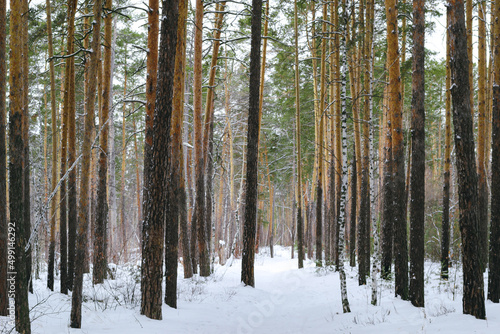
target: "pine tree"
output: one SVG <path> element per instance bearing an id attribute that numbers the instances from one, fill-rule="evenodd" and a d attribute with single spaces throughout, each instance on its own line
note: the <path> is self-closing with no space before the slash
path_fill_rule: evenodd
<path id="1" fill-rule="evenodd" d="M 172 109 L 176 47 L 179 10 L 179 0 L 162 0 L 162 14 L 166 19 L 162 20 L 161 28 L 160 51 L 158 62 L 158 77 L 153 130 L 153 144 L 152 149 L 153 155 L 150 185 L 149 183 L 150 198 L 145 211 L 144 228 L 148 231 L 143 250 L 143 263 L 145 270 L 143 278 L 141 282 L 143 295 L 141 309 L 142 313 L 151 319 L 161 319 L 163 262 L 164 236 L 166 216 L 168 185 L 168 167 Z M 171 245 L 172 248 L 178 245 Z"/>
<path id="2" fill-rule="evenodd" d="M 471 108 L 469 78 L 469 59 L 466 52 L 467 46 L 464 12 L 464 5 L 462 0 L 449 0 L 447 9 L 451 12 L 448 23 L 451 38 L 450 49 L 450 62 L 452 83 L 451 92 L 453 104 L 453 122 L 455 131 L 456 163 L 458 172 L 459 216 L 460 229 L 462 237 L 462 248 L 464 280 L 463 285 L 463 313 L 472 315 L 480 319 L 485 319 L 484 284 L 481 268 L 477 265 L 480 260 L 479 249 L 477 212 L 478 200 L 476 163 L 474 155 L 473 126 Z"/>
<path id="3" fill-rule="evenodd" d="M 385 2 L 387 18 L 387 38 L 388 42 L 387 53 L 387 60 L 389 75 L 388 99 L 392 130 L 392 149 L 393 175 L 392 186 L 394 199 L 400 199 L 405 198 L 405 164 L 404 159 L 405 155 L 403 139 L 402 117 L 401 82 L 398 43 L 397 2 L 394 0 Z M 399 200 L 393 200 L 394 237 L 395 259 L 395 293 L 405 301 L 408 297 L 408 260 L 407 237 L 406 210 L 405 201 Z"/>
<path id="4" fill-rule="evenodd" d="M 410 275 L 409 296 L 413 305 L 419 307 L 424 307 L 424 242 L 425 202 L 425 94 L 424 62 L 425 16 L 424 10 L 425 4 L 425 0 L 413 0 L 413 39 L 414 43 L 413 52 L 412 95 L 412 113 L 411 124 L 412 132 L 411 168 L 410 189 L 411 193 L 410 212 Z"/>
<path id="5" fill-rule="evenodd" d="M 71 328 L 81 328 L 81 322 L 84 266 L 87 250 L 87 232 L 89 228 L 89 202 L 90 170 L 92 137 L 92 129 L 94 124 L 95 112 L 95 100 L 97 85 L 97 72 L 100 43 L 100 34 L 101 20 L 97 19 L 92 22 L 92 39 L 91 48 L 93 51 L 90 55 L 90 62 L 86 78 L 87 84 L 85 99 L 85 113 L 83 138 L 82 147 L 82 156 L 78 215 L 78 223 L 77 238 L 75 260 L 75 273 L 73 285 L 72 304 L 70 319 L 70 324 Z M 102 4 L 101 0 L 94 0 L 93 12 L 94 18 L 101 18 Z"/>
<path id="6" fill-rule="evenodd" d="M 15 279 L 15 316 L 16 330 L 22 334 L 29 334 L 31 330 L 29 316 L 28 293 L 27 280 L 28 276 L 27 269 L 27 259 L 25 248 L 27 243 L 25 218 L 23 200 L 24 193 L 23 162 L 24 149 L 23 136 L 23 91 L 24 87 L 23 78 L 23 49 L 22 45 L 23 23 L 22 13 L 23 9 L 23 0 L 11 0 L 10 5 L 11 12 L 10 17 L 10 69 L 9 84 L 10 90 L 9 141 L 9 204 L 10 220 L 9 225 L 15 227 L 15 264 L 9 263 L 9 271 L 16 272 Z"/>
<path id="7" fill-rule="evenodd" d="M 489 261 L 488 286 L 488 299 L 495 303 L 500 302 L 500 174 L 493 172 L 491 178 L 491 225 L 490 238 Z M 494 53 L 493 51 L 494 72 L 492 98 L 493 96 L 492 119 L 492 158 L 491 167 L 492 171 L 497 171 L 500 167 L 500 2 L 495 1 L 492 16 L 495 17 L 494 22 L 494 30 L 493 34 L 494 38 Z"/>
<path id="8" fill-rule="evenodd" d="M 241 280 L 245 285 L 255 287 L 254 270 L 255 251 L 254 253 L 257 212 L 257 174 L 259 143 L 258 143 L 260 124 L 259 123 L 259 97 L 260 75 L 260 59 L 262 0 L 252 0 L 251 40 L 250 63 L 249 98 L 248 132 L 247 141 L 247 156 L 246 158 L 247 164 L 245 200 L 243 240 L 243 250 Z"/>
<path id="9" fill-rule="evenodd" d="M 111 11 L 109 11 L 104 18 L 104 62 L 102 84 L 102 94 L 100 98 L 102 105 L 99 120 L 100 131 L 99 138 L 99 151 L 97 200 L 96 217 L 93 240 L 93 284 L 103 283 L 107 275 L 107 253 L 108 237 L 107 233 L 108 227 L 108 210 L 107 188 L 108 160 L 107 156 L 109 153 L 108 147 L 109 127 L 114 125 L 109 124 L 110 101 L 111 67 L 111 57 L 112 51 L 111 47 L 112 33 L 112 22 Z M 106 0 L 105 7 L 111 10 L 112 4 L 112 0 Z"/>

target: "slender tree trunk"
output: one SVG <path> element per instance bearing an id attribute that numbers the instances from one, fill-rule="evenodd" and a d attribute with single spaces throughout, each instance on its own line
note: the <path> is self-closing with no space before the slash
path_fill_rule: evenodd
<path id="1" fill-rule="evenodd" d="M 7 316 L 8 314 L 7 281 L 7 269 L 8 249 L 7 245 L 8 237 L 7 210 L 7 187 L 6 160 L 7 156 L 6 147 L 6 135 L 5 131 L 6 127 L 6 75 L 7 71 L 6 64 L 6 0 L 0 0 L 0 316 Z"/>
<path id="2" fill-rule="evenodd" d="M 195 163 L 195 187 L 196 191 L 195 200 L 195 204 L 193 214 L 191 221 L 192 237 L 191 241 L 192 247 L 193 273 L 197 273 L 196 255 L 196 244 L 200 258 L 206 254 L 199 253 L 202 251 L 206 252 L 204 240 L 200 240 L 200 236 L 203 237 L 205 232 L 203 227 L 204 217 L 204 202 L 205 198 L 204 189 L 204 179 L 202 180 L 204 172 L 204 163 L 203 159 L 204 155 L 202 150 L 203 146 L 202 107 L 202 46 L 203 24 L 203 0 L 196 0 L 194 48 L 194 80 L 193 105 L 194 109 L 193 113 L 194 141 L 193 140 Z"/>
<path id="3" fill-rule="evenodd" d="M 121 179 L 120 218 L 121 244 L 121 249 L 123 257 L 123 262 L 126 263 L 127 261 L 127 252 L 126 223 L 126 213 L 125 215 L 126 205 L 125 175 L 126 161 L 126 105 L 124 102 L 122 111 L 123 115 L 122 122 L 122 145 L 121 149 L 122 153 L 121 174 Z M 125 59 L 124 90 L 124 100 L 127 93 L 127 65 Z M 110 129 L 110 137 L 114 137 L 114 131 Z M 110 219 L 110 225 L 114 226 L 115 223 Z M 110 194 L 111 192 L 111 181 L 110 183 Z M 110 218 L 112 215 L 110 210 Z M 112 118 L 110 116 L 110 121 Z M 114 162 L 113 165 L 114 168 Z M 116 206 L 116 200 L 115 203 Z"/>
<path id="4" fill-rule="evenodd" d="M 302 215 L 302 173 L 301 162 L 302 164 L 301 155 L 301 133 L 300 110 L 300 84 L 299 59 L 298 38 L 299 34 L 298 29 L 298 17 L 297 0 L 294 0 L 294 31 L 295 53 L 295 98 L 296 116 L 295 114 L 296 129 L 295 140 L 296 138 L 295 149 L 297 174 L 296 187 L 296 208 L 297 230 L 298 252 L 298 269 L 303 268 L 304 256 L 305 258 L 304 249 L 304 229 Z"/>
<path id="5" fill-rule="evenodd" d="M 22 63 L 23 59 L 22 36 L 22 18 L 23 4 L 21 0 L 10 0 L 10 29 L 11 33 L 10 40 L 10 71 L 9 82 L 10 92 L 9 141 L 9 206 L 10 220 L 9 225 L 15 229 L 15 245 L 9 244 L 8 248 L 15 249 L 15 263 L 10 262 L 8 271 L 18 273 L 8 275 L 8 279 L 15 280 L 15 314 L 16 330 L 21 334 L 31 333 L 29 314 L 27 278 L 27 268 L 26 263 L 27 259 L 25 251 L 26 241 L 26 227 L 24 219 L 24 210 L 28 209 L 23 206 L 23 198 L 24 194 L 23 187 L 24 182 L 23 175 L 23 153 L 24 149 L 23 138 L 23 96 L 22 92 L 23 88 Z"/>
<path id="6" fill-rule="evenodd" d="M 316 121 L 318 124 L 318 130 L 315 142 L 318 159 L 317 167 L 316 202 L 316 266 L 320 267 L 322 266 L 323 254 L 322 239 L 323 235 L 322 231 L 323 219 L 323 158 L 324 120 L 326 89 L 326 55 L 327 41 L 326 37 L 327 29 L 327 21 L 328 5 L 325 1 L 323 5 L 322 38 L 321 43 L 320 83 L 320 94 L 319 111 L 316 115 Z"/>
<path id="7" fill-rule="evenodd" d="M 92 129 L 94 122 L 95 112 L 94 107 L 97 84 L 96 80 L 97 76 L 97 68 L 99 64 L 98 60 L 100 44 L 100 35 L 101 19 L 93 20 L 92 42 L 91 47 L 93 51 L 90 56 L 90 61 L 87 78 L 88 83 L 85 106 L 84 135 L 82 145 L 82 159 L 80 185 L 79 210 L 78 213 L 78 228 L 75 263 L 75 273 L 72 297 L 72 303 L 70 323 L 71 328 L 81 328 L 82 299 L 84 263 L 87 246 L 87 233 L 89 225 L 89 175 L 91 155 L 92 135 Z M 95 18 L 101 18 L 102 4 L 101 0 L 95 0 L 93 12 Z"/>
<path id="8" fill-rule="evenodd" d="M 160 53 L 158 63 L 158 77 L 153 134 L 153 162 L 151 178 L 151 182 L 148 187 L 150 191 L 150 199 L 147 207 L 144 224 L 148 232 L 143 251 L 145 274 L 142 282 L 144 295 L 142 301 L 141 309 L 143 314 L 152 319 L 162 319 L 162 301 L 163 252 L 165 236 L 165 225 L 168 201 L 168 181 L 170 137 L 172 109 L 175 63 L 179 9 L 179 0 L 162 0 L 162 12 L 163 18 L 161 28 Z M 178 226 L 177 222 L 173 224 L 166 224 L 170 234 L 174 229 L 177 236 Z M 168 246 L 174 250 L 177 260 L 177 243 Z"/>
<path id="9" fill-rule="evenodd" d="M 350 263 L 351 267 L 356 267 L 356 248 L 355 244 L 356 240 L 356 221 L 357 193 L 357 165 L 354 157 L 352 161 L 351 178 L 351 190 L 350 194 L 351 199 L 350 226 Z M 358 240 L 358 245 L 359 273 L 358 279 L 359 285 L 366 285 L 366 274 L 367 274 L 364 270 L 365 267 L 361 260 L 365 255 L 360 253 L 362 253 L 364 248 L 361 247 L 361 240 L 364 238 L 362 226 L 360 223 L 358 233 L 360 233 Z M 353 145 L 354 151 L 356 150 L 355 145 Z M 355 156 L 356 152 L 353 152 L 353 156 Z"/>
<path id="10" fill-rule="evenodd" d="M 389 76 L 388 98 L 389 102 L 389 112 L 391 120 L 392 132 L 393 192 L 394 199 L 402 199 L 405 195 L 405 172 L 404 159 L 405 155 L 403 139 L 400 66 L 398 44 L 397 3 L 395 0 L 385 1 L 386 8 L 387 20 L 388 55 L 387 57 Z M 397 200 L 393 200 L 394 237 L 395 259 L 395 275 L 396 279 L 395 290 L 396 295 L 400 296 L 404 300 L 408 299 L 408 258 L 407 239 L 406 208 L 405 201 Z"/>
<path id="11" fill-rule="evenodd" d="M 448 29 L 447 31 L 446 54 L 446 86 L 445 109 L 445 146 L 444 169 L 444 173 L 443 177 L 444 181 L 443 188 L 443 209 L 442 226 L 441 249 L 441 278 L 448 280 L 448 272 L 450 255 L 450 176 L 451 154 L 451 90 L 450 56 L 450 34 Z M 451 13 L 447 12 L 447 16 Z"/>
<path id="12" fill-rule="evenodd" d="M 67 288 L 72 291 L 74 275 L 77 220 L 77 168 L 74 168 L 69 172 L 68 179 L 68 247 Z M 75 61 L 73 56 L 69 60 L 70 71 L 66 78 L 69 82 L 68 103 L 68 165 L 72 166 L 76 159 L 76 122 L 75 79 Z M 77 0 L 70 0 L 68 3 L 68 54 L 74 53 L 74 46 L 73 42 L 75 29 L 75 19 Z"/>
<path id="13" fill-rule="evenodd" d="M 347 186 L 347 131 L 347 113 L 346 102 L 347 100 L 346 85 L 347 62 L 346 57 L 346 38 L 345 31 L 341 38 L 340 45 L 341 69 L 341 84 L 342 88 L 341 93 L 342 126 L 342 183 L 340 197 L 339 235 L 339 261 L 338 268 L 340 279 L 342 304 L 344 313 L 350 313 L 350 308 L 347 294 L 346 281 L 346 274 L 344 270 L 344 242 L 345 226 L 346 208 Z M 347 13 L 346 9 L 348 5 L 348 1 L 347 0 L 343 3 L 342 14 L 342 24 L 345 28 L 347 25 Z M 353 173 L 353 178 L 357 177 Z"/>
<path id="14" fill-rule="evenodd" d="M 425 198 L 425 79 L 424 75 L 425 61 L 424 41 L 425 37 L 425 14 L 424 12 L 425 0 L 413 0 L 413 39 L 414 43 L 413 52 L 412 95 L 412 113 L 411 126 L 412 140 L 411 169 L 410 189 L 411 193 L 410 212 L 410 275 L 409 296 L 413 305 L 419 307 L 424 307 L 424 257 L 425 253 L 424 246 Z"/>
<path id="15" fill-rule="evenodd" d="M 113 103 L 113 86 L 115 67 L 115 58 L 116 40 L 117 36 L 116 27 L 117 16 L 114 16 L 112 26 L 112 38 L 111 42 L 107 42 L 110 44 L 111 59 L 109 67 L 111 72 L 108 96 L 103 96 L 103 99 L 108 98 L 109 102 L 110 110 L 108 124 L 109 129 L 108 146 L 109 155 L 108 160 L 108 187 L 107 185 L 109 208 L 108 217 L 109 221 L 107 230 L 110 231 L 115 226 L 117 226 L 117 203 L 116 188 L 117 190 L 116 181 L 116 164 L 115 137 L 114 114 L 112 107 Z M 125 264 L 128 261 L 127 256 L 127 249 L 124 245 L 124 238 L 122 238 L 121 250 L 123 255 L 122 260 Z M 108 254 L 112 254 L 111 239 L 111 235 L 109 235 L 108 245 L 107 250 Z M 127 48 L 125 48 L 125 54 L 127 54 Z M 132 110 L 134 106 L 132 102 Z M 125 230 L 121 229 L 121 233 Z"/>
<path id="16" fill-rule="evenodd" d="M 100 128 L 99 142 L 100 146 L 99 153 L 98 185 L 97 192 L 97 213 L 93 241 L 94 245 L 93 260 L 93 284 L 103 283 L 107 275 L 107 258 L 108 232 L 107 234 L 108 224 L 108 214 L 107 185 L 108 163 L 107 157 L 109 153 L 108 147 L 109 127 L 114 125 L 109 124 L 110 101 L 111 65 L 111 57 L 112 21 L 111 12 L 108 12 L 104 19 L 104 65 L 101 100 L 102 102 L 102 108 L 99 123 Z M 112 0 L 106 0 L 105 6 L 109 9 L 112 7 Z"/>
<path id="17" fill-rule="evenodd" d="M 54 191 L 57 184 L 57 123 L 56 98 L 54 66 L 53 61 L 49 61 L 50 82 L 51 96 L 51 107 L 52 129 L 52 165 L 51 186 L 51 190 Z M 48 274 L 47 287 L 53 292 L 54 280 L 55 245 L 56 224 L 57 196 L 54 196 L 51 204 L 50 219 L 50 239 L 48 263 Z M 53 57 L 53 47 L 52 30 L 50 10 L 50 1 L 47 0 L 46 6 L 47 14 L 48 53 L 50 59 Z"/>
<path id="18" fill-rule="evenodd" d="M 489 261 L 488 286 L 488 299 L 495 303 L 500 303 L 500 176 L 497 172 L 493 172 L 491 176 L 491 223 L 490 238 Z M 498 171 L 500 167 L 500 2 L 496 1 L 493 4 L 492 16 L 494 23 L 493 35 L 495 39 L 490 42 L 494 43 L 493 59 L 494 67 L 493 87 L 492 94 L 493 99 L 492 112 L 492 154 L 491 171 Z"/>
<path id="19" fill-rule="evenodd" d="M 193 276 L 193 272 L 191 262 L 191 254 L 189 242 L 185 180 L 184 159 L 185 159 L 182 145 L 183 137 L 184 108 L 185 75 L 186 53 L 186 42 L 187 22 L 188 4 L 186 0 L 179 0 L 179 25 L 177 35 L 177 43 L 175 76 L 172 123 L 172 186 L 177 197 L 171 205 L 177 207 L 180 230 L 180 234 L 182 245 L 182 250 L 184 273 L 184 278 L 189 278 Z M 174 218 L 175 213 L 172 208 Z"/>
<path id="20" fill-rule="evenodd" d="M 260 59 L 262 0 L 252 0 L 251 41 L 250 64 L 249 99 L 248 133 L 247 140 L 247 165 L 244 218 L 242 269 L 241 280 L 245 285 L 249 285 L 255 288 L 254 271 L 254 263 L 255 255 L 254 251 L 257 211 L 257 175 L 259 143 L 258 144 L 260 126 L 259 121 L 259 100 L 260 72 Z"/>
<path id="21" fill-rule="evenodd" d="M 480 265 L 483 272 L 486 270 L 488 259 L 488 196 L 485 152 L 486 134 L 486 87 L 487 83 L 486 70 L 486 31 L 485 10 L 486 6 L 485 2 L 478 2 L 478 81 L 478 135 L 477 139 L 478 143 L 477 150 L 478 192 L 478 224 L 480 261 Z"/>
<path id="22" fill-rule="evenodd" d="M 470 97 L 470 88 L 468 79 L 469 59 L 465 51 L 467 46 L 463 0 L 449 0 L 447 9 L 451 11 L 450 19 L 448 23 L 451 37 L 451 62 L 450 62 L 452 82 L 451 92 L 453 101 L 453 119 L 455 134 L 456 160 L 458 176 L 459 210 L 460 215 L 459 219 L 462 238 L 462 249 L 464 278 L 463 287 L 463 313 L 472 315 L 480 319 L 485 319 L 484 284 L 481 268 L 477 265 L 480 258 L 478 253 L 479 243 L 477 227 L 478 222 L 477 212 L 478 200 L 476 163 L 474 155 L 473 127 Z"/>
<path id="23" fill-rule="evenodd" d="M 147 73 L 146 80 L 146 102 L 145 129 L 144 152 L 143 183 L 143 205 L 144 217 L 149 201 L 150 191 L 149 187 L 152 167 L 151 163 L 153 156 L 152 150 L 153 140 L 153 120 L 155 107 L 157 82 L 158 54 L 159 18 L 159 0 L 149 0 L 148 25 L 148 50 L 146 68 Z M 142 254 L 144 249 L 149 233 L 148 226 L 143 222 L 142 228 L 141 245 Z M 145 258 L 141 257 L 141 281 L 144 281 L 146 273 Z M 143 305 L 145 296 L 144 289 L 144 285 L 141 284 L 141 298 Z M 141 306 L 141 314 L 144 314 L 144 310 Z"/>

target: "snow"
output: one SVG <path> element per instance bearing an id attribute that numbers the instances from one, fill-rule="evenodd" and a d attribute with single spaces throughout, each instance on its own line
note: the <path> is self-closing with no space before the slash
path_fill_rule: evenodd
<path id="1" fill-rule="evenodd" d="M 115 278 L 93 288 L 90 277 L 85 277 L 82 329 L 69 329 L 71 297 L 47 290 L 45 277 L 34 282 L 35 294 L 30 295 L 32 333 L 93 333 L 118 333 L 122 334 L 143 333 L 262 333 L 443 333 L 497 333 L 500 326 L 500 305 L 486 301 L 487 320 L 478 320 L 471 316 L 462 314 L 462 273 L 451 267 L 449 281 L 444 282 L 439 279 L 439 264 L 426 262 L 425 268 L 426 296 L 426 308 L 414 308 L 410 302 L 395 298 L 393 282 L 379 282 L 379 306 L 371 306 L 371 285 L 358 286 L 356 269 L 346 266 L 348 296 L 352 313 L 343 314 L 340 293 L 340 282 L 338 273 L 326 268 L 316 268 L 312 260 L 304 261 L 305 269 L 297 270 L 297 259 L 290 259 L 290 247 L 275 247 L 275 258 L 270 258 L 268 249 L 264 249 L 256 256 L 255 269 L 256 288 L 246 287 L 240 283 L 241 260 L 235 259 L 232 266 L 215 266 L 214 274 L 208 278 L 183 279 L 182 265 L 179 264 L 178 309 L 173 309 L 163 304 L 163 321 L 152 320 L 140 315 L 140 270 L 138 265 L 116 266 Z M 0 317 L 0 333 L 9 332 L 6 317 Z M 54 286 L 59 287 L 59 280 Z"/>

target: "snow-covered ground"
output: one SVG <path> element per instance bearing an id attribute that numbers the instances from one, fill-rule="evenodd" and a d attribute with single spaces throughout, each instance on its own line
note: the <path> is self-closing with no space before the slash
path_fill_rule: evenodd
<path id="1" fill-rule="evenodd" d="M 267 251 L 263 250 L 256 256 L 255 271 L 256 288 L 244 287 L 240 282 L 241 260 L 235 260 L 231 266 L 216 266 L 214 274 L 209 278 L 183 279 L 182 266 L 179 266 L 178 309 L 173 309 L 163 305 L 163 321 L 151 320 L 139 314 L 140 304 L 139 268 L 135 266 L 117 267 L 116 280 L 108 280 L 105 284 L 93 287 L 89 278 L 85 280 L 82 330 L 69 329 L 71 297 L 47 290 L 45 280 L 37 280 L 34 285 L 35 294 L 30 296 L 32 333 L 54 334 L 65 333 L 115 333 L 124 334 L 149 333 L 301 333 L 465 333 L 500 333 L 500 305 L 486 301 L 487 321 L 479 320 L 462 314 L 462 276 L 453 268 L 448 282 L 439 281 L 439 264 L 426 262 L 426 273 L 425 308 L 415 308 L 408 302 L 394 297 L 393 282 L 379 285 L 379 306 L 372 306 L 370 286 L 358 286 L 356 270 L 346 266 L 348 279 L 347 284 L 351 313 L 343 314 L 340 296 L 340 283 L 338 273 L 324 268 L 317 269 L 312 261 L 305 261 L 305 269 L 297 270 L 297 259 L 290 259 L 290 248 L 276 247 L 275 256 L 272 260 Z M 0 316 L 0 332 L 8 334 L 7 318 Z"/>

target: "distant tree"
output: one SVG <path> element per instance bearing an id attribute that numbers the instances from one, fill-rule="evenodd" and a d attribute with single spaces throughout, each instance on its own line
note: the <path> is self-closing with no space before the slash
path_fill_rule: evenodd
<path id="1" fill-rule="evenodd" d="M 450 181 L 451 177 L 450 173 L 451 155 L 451 89 L 450 54 L 450 33 L 447 29 L 446 42 L 446 81 L 445 112 L 445 147 L 444 168 L 443 201 L 442 233 L 441 240 L 441 279 L 448 279 L 449 256 L 450 246 Z M 446 15 L 450 15 L 449 10 Z"/>
<path id="2" fill-rule="evenodd" d="M 471 110 L 469 76 L 469 59 L 466 52 L 467 46 L 463 0 L 449 0 L 447 8 L 450 12 L 448 24 L 451 38 L 450 49 L 450 62 L 452 83 L 451 90 L 453 105 L 453 117 L 456 153 L 456 162 L 458 173 L 459 215 L 459 221 L 462 238 L 463 275 L 463 313 L 472 315 L 480 319 L 485 319 L 484 286 L 482 271 L 478 264 L 481 259 L 479 254 L 478 223 L 477 219 L 478 203 L 477 177 L 473 135 L 473 123 Z"/>
<path id="3" fill-rule="evenodd" d="M 304 232 L 302 214 L 302 189 L 301 146 L 300 148 L 301 142 L 300 135 L 301 131 L 300 118 L 300 102 L 299 61 L 298 38 L 299 33 L 298 29 L 297 0 L 294 0 L 294 30 L 295 52 L 295 87 L 296 123 L 296 141 L 295 145 L 296 151 L 297 178 L 296 191 L 297 215 L 296 213 L 297 225 L 298 255 L 298 269 L 303 268 L 304 256 Z"/>
<path id="4" fill-rule="evenodd" d="M 260 59 L 262 0 L 252 0 L 251 40 L 250 63 L 249 98 L 248 132 L 247 141 L 247 163 L 244 220 L 243 239 L 243 250 L 241 280 L 245 285 L 249 285 L 255 287 L 254 269 L 255 251 L 254 253 L 255 242 L 257 211 L 257 184 L 258 180 L 257 175 L 259 143 L 258 144 L 260 126 L 259 121 L 259 97 L 260 75 Z"/>
<path id="5" fill-rule="evenodd" d="M 49 62 L 51 105 L 52 131 L 52 162 L 51 191 L 55 190 L 57 183 L 57 152 L 57 129 L 56 98 L 54 65 L 53 59 Z M 57 199 L 55 195 L 51 202 L 50 221 L 50 238 L 48 262 L 48 271 L 47 286 L 52 292 L 54 287 L 54 274 L 55 252 L 55 237 L 56 221 Z M 50 1 L 46 0 L 47 20 L 48 52 L 49 58 L 53 58 L 53 45 L 52 26 Z"/>

